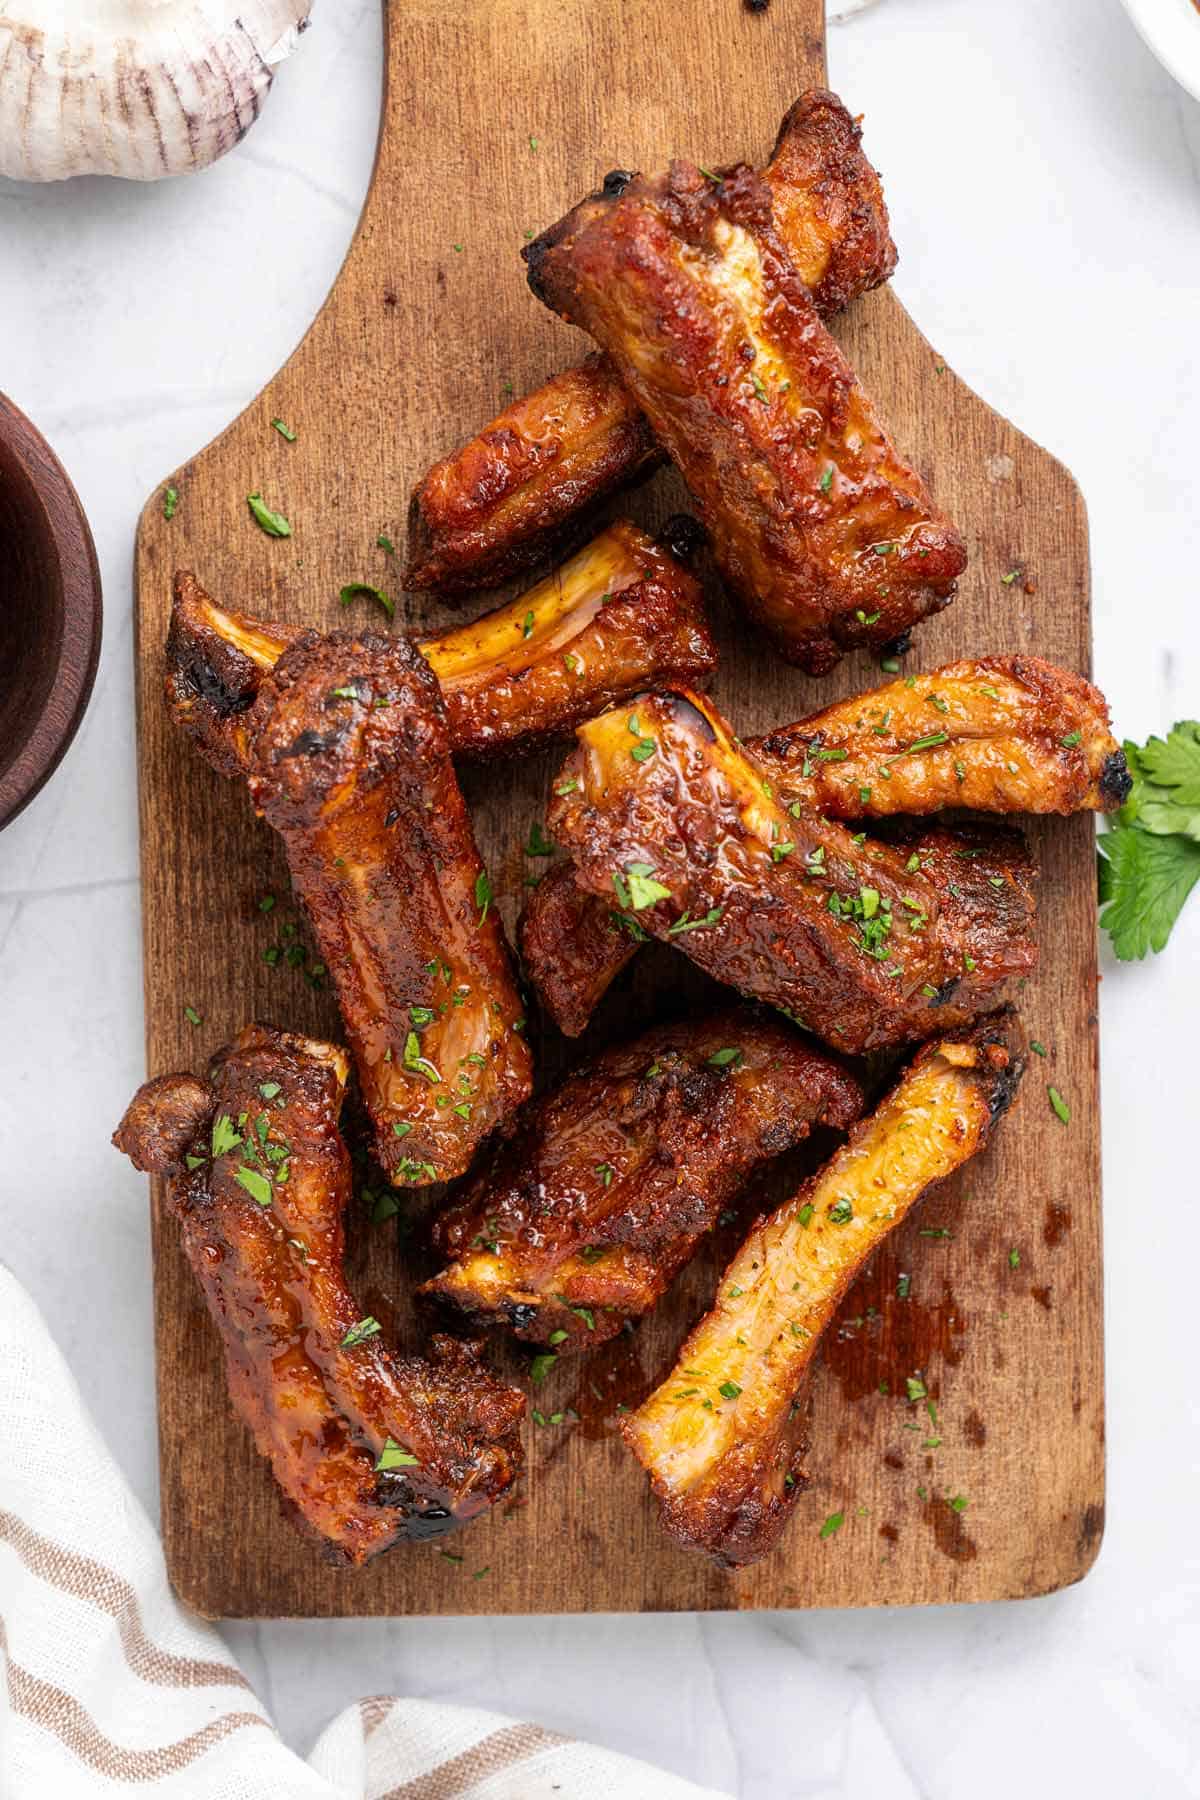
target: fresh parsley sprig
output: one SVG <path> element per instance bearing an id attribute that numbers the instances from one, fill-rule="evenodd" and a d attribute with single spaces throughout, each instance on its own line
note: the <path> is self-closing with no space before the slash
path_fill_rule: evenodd
<path id="1" fill-rule="evenodd" d="M 1165 740 L 1152 736 L 1142 748 L 1127 741 L 1123 747 L 1134 785 L 1128 799 L 1099 840 L 1100 923 L 1109 934 L 1118 960 L 1141 960 L 1149 951 L 1160 952 L 1200 874 L 1200 722 L 1176 722 Z"/>

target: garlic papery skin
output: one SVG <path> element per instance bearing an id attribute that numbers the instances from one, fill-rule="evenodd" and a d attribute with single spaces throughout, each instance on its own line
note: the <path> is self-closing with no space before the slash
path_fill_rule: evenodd
<path id="1" fill-rule="evenodd" d="M 288 56 L 307 23 L 313 0 L 0 0 L 0 175 L 27 180 L 55 180 L 92 172 L 143 180 L 195 171 L 210 164 L 239 141 L 258 115 L 278 64 Z"/>

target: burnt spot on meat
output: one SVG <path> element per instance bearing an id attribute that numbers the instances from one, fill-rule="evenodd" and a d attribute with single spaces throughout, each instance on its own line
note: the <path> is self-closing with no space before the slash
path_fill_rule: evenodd
<path id="1" fill-rule="evenodd" d="M 691 567 L 708 541 L 708 535 L 700 521 L 689 514 L 680 513 L 673 515 L 667 520 L 659 534 L 658 540 L 662 547 L 686 566 Z"/>
<path id="2" fill-rule="evenodd" d="M 604 176 L 600 191 L 603 198 L 614 199 L 621 197 L 636 175 L 633 171 L 621 169 L 612 169 Z"/>
<path id="3" fill-rule="evenodd" d="M 276 755 L 277 761 L 300 757 L 312 757 L 323 753 L 336 747 L 344 735 L 344 728 L 338 727 L 327 733 L 321 733 L 311 729 L 305 729 L 289 744 L 281 748 Z"/>
<path id="4" fill-rule="evenodd" d="M 902 657 L 910 651 L 912 646 L 912 629 L 906 629 L 882 647 L 880 655 L 884 657 Z"/>
<path id="5" fill-rule="evenodd" d="M 1102 767 L 1098 786 L 1103 799 L 1114 807 L 1122 806 L 1128 798 L 1133 786 L 1133 779 L 1128 768 L 1127 760 L 1123 750 L 1118 750 L 1109 754 Z"/>

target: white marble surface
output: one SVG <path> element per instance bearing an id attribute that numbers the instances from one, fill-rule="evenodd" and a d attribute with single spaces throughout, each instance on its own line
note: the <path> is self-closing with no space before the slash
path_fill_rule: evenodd
<path id="1" fill-rule="evenodd" d="M 1192 1320 L 1200 1232 L 1193 1144 L 1200 901 L 1194 900 L 1166 955 L 1144 968 L 1106 965 L 1102 999 L 1110 1422 L 1109 1526 L 1099 1564 L 1083 1586 L 1040 1602 L 924 1612 L 265 1625 L 226 1634 L 297 1748 L 352 1696 L 382 1690 L 437 1695 L 510 1711 L 647 1757 L 752 1800 L 1038 1795 L 1175 1796 L 1200 1793 L 1197 1388 Z M 317 310 L 348 243 L 370 171 L 380 75 L 377 0 L 326 0 L 257 127 L 239 150 L 202 178 L 145 188 L 91 182 L 45 191 L 0 184 L 0 383 L 56 443 L 91 513 L 106 581 L 106 635 L 95 699 L 59 777 L 0 841 L 0 1179 L 4 1256 L 41 1301 L 102 1427 L 141 1497 L 156 1505 L 147 1225 L 143 1183 L 106 1147 L 109 1130 L 143 1071 L 131 667 L 130 564 L 135 515 L 151 485 L 248 402 Z M 1075 469 L 1092 509 L 1097 670 L 1124 733 L 1140 738 L 1200 709 L 1200 544 L 1195 421 L 1200 414 L 1200 110 L 1152 62 L 1115 0 L 884 0 L 830 36 L 831 81 L 868 119 L 868 146 L 885 172 L 902 261 L 896 287 L 950 364 Z M 1043 1454 L 1035 1385 L 1012 1395 L 1028 1416 L 1031 1454 Z"/>

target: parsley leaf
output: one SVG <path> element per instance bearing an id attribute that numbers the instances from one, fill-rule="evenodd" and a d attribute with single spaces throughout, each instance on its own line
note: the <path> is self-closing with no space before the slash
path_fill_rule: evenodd
<path id="1" fill-rule="evenodd" d="M 1099 842 L 1100 923 L 1109 933 L 1118 960 L 1136 960 L 1163 949 L 1180 911 L 1200 877 L 1200 722 L 1178 721 L 1165 738 L 1151 737 L 1143 748 L 1126 741 L 1124 749 L 1133 784 L 1129 797 Z"/>
<path id="2" fill-rule="evenodd" d="M 629 866 L 627 873 L 629 903 L 634 911 L 640 911 L 662 900 L 671 898 L 671 890 L 655 879 L 652 866 L 644 863 L 634 863 Z"/>
<path id="3" fill-rule="evenodd" d="M 256 491 L 247 496 L 247 503 L 256 522 L 267 535 L 282 538 L 291 537 L 292 529 L 288 520 L 280 513 L 273 510 L 264 502 L 260 493 Z"/>
<path id="4" fill-rule="evenodd" d="M 1200 878 L 1200 845 L 1181 835 L 1159 836 L 1135 827 L 1112 828 L 1099 839 L 1101 924 L 1109 934 L 1118 960 L 1141 960 L 1150 951 L 1161 952 L 1193 887 Z"/>
<path id="5" fill-rule="evenodd" d="M 339 595 L 340 602 L 343 607 L 348 607 L 355 598 L 361 595 L 374 600 L 384 611 L 390 619 L 394 617 L 395 609 L 394 602 L 385 592 L 370 584 L 362 582 L 353 582 L 341 587 Z"/>

